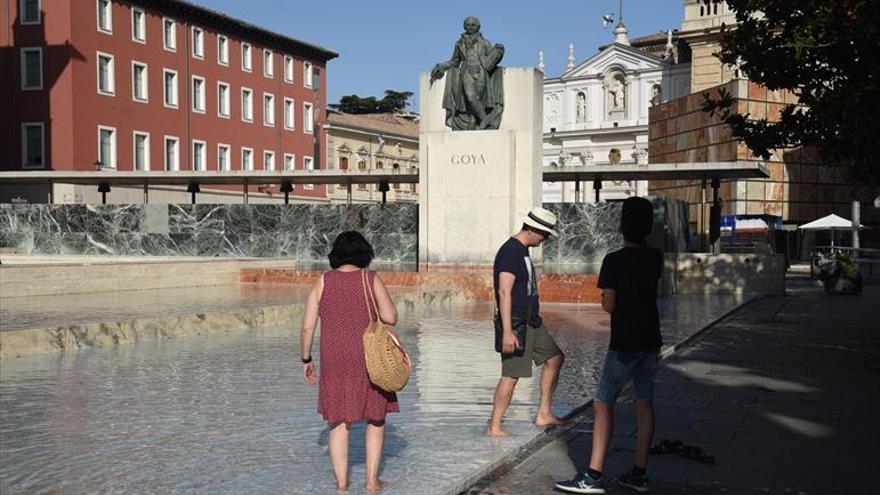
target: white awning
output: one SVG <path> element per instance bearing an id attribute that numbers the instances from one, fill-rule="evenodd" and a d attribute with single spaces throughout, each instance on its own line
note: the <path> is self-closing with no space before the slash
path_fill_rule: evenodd
<path id="1" fill-rule="evenodd" d="M 841 217 L 835 214 L 831 214 L 798 227 L 803 230 L 851 230 L 853 227 L 852 221 Z M 858 225 L 860 229 L 865 227 L 862 225 Z"/>

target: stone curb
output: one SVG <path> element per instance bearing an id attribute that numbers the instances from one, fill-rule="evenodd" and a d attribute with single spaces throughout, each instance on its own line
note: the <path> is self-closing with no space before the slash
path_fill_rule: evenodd
<path id="1" fill-rule="evenodd" d="M 67 327 L 51 327 L 4 331 L 0 332 L 0 361 L 50 352 L 63 352 L 90 347 L 110 347 L 134 342 L 200 335 L 212 335 L 247 330 L 255 327 L 290 324 L 303 315 L 305 302 L 299 303 L 258 307 L 236 310 L 149 317 L 111 322 L 102 322 L 74 325 Z M 451 289 L 415 291 L 393 297 L 400 313 L 408 313 L 458 301 L 462 297 L 458 291 Z"/>
<path id="2" fill-rule="evenodd" d="M 468 495 L 473 489 L 481 490 L 475 493 L 481 493 L 484 487 L 501 478 L 513 470 L 525 460 L 553 441 L 564 436 L 573 430 L 590 416 L 592 412 L 593 398 L 589 401 L 575 408 L 563 418 L 567 422 L 566 426 L 555 428 L 548 428 L 536 433 L 524 443 L 488 466 L 481 468 L 443 492 L 444 495 Z M 668 347 L 660 352 L 660 367 L 664 366 L 677 352 L 693 345 L 709 330 L 743 310 L 761 298 L 763 296 L 753 296 L 741 304 L 709 323 L 681 342 Z"/>

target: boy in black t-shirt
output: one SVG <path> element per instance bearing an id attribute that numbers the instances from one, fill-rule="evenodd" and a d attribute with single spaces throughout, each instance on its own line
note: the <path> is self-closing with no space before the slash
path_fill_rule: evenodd
<path id="1" fill-rule="evenodd" d="M 662 274 L 663 256 L 659 250 L 647 246 L 644 241 L 651 232 L 653 224 L 653 206 L 646 198 L 631 197 L 625 200 L 622 207 L 621 230 L 625 241 L 623 249 L 608 254 L 603 261 L 597 286 L 602 289 L 602 308 L 611 315 L 611 338 L 594 407 L 595 413 L 591 456 L 588 471 L 568 481 L 557 482 L 556 487 L 564 491 L 575 493 L 605 493 L 602 471 L 613 431 L 613 407 L 618 395 L 625 384 L 632 379 L 638 425 L 637 451 L 633 468 L 616 480 L 620 484 L 642 493 L 649 490 L 645 469 L 654 427 L 653 390 L 661 340 L 657 303 L 657 283 Z"/>

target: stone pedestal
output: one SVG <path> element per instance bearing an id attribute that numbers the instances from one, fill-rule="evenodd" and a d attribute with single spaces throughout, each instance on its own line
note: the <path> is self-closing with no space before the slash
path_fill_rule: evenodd
<path id="1" fill-rule="evenodd" d="M 445 113 L 442 103 L 446 77 L 429 86 L 429 73 L 422 73 L 420 80 L 420 192 L 419 215 L 419 257 L 421 263 L 446 264 L 492 263 L 498 247 L 521 226 L 522 219 L 532 206 L 541 204 L 541 155 L 542 93 L 543 75 L 535 68 L 505 68 L 504 81 L 505 107 L 499 130 L 451 131 L 445 124 Z M 532 249 L 532 259 L 540 259 L 539 249 Z"/>

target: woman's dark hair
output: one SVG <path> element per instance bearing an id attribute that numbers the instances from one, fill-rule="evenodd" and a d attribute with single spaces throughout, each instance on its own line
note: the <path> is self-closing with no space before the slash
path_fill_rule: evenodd
<path id="1" fill-rule="evenodd" d="M 375 255 L 372 247 L 368 241 L 357 231 L 347 231 L 339 234 L 334 241 L 331 251 L 328 256 L 331 268 L 337 268 L 345 264 L 351 264 L 361 268 L 367 268 Z"/>
<path id="2" fill-rule="evenodd" d="M 630 197 L 623 201 L 621 216 L 621 225 L 620 229 L 623 236 L 626 241 L 637 243 L 644 242 L 645 238 L 651 233 L 653 226 L 653 204 L 648 200 L 641 197 Z"/>

